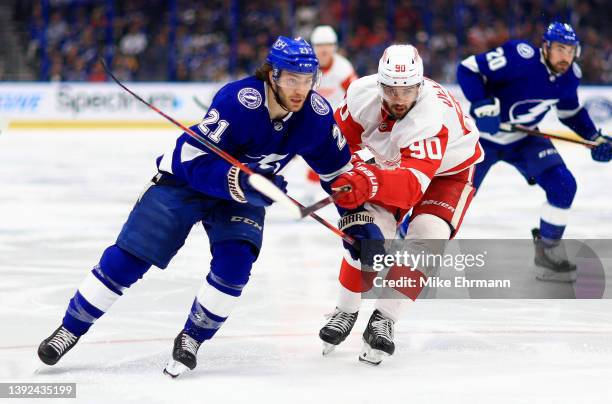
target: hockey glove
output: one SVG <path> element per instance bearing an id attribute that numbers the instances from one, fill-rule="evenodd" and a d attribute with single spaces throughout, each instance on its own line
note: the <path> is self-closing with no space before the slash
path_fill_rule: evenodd
<path id="1" fill-rule="evenodd" d="M 499 131 L 500 122 L 500 103 L 498 98 L 493 97 L 475 102 L 471 104 L 470 114 L 475 118 L 476 125 L 480 131 L 489 133 L 493 135 Z"/>
<path id="2" fill-rule="evenodd" d="M 271 205 L 273 201 L 256 190 L 249 182 L 249 175 L 234 166 L 228 172 L 228 187 L 230 195 L 233 200 L 242 203 L 248 203 L 255 206 L 264 207 Z M 262 175 L 274 183 L 280 189 L 286 193 L 287 191 L 287 182 L 282 175 L 275 175 L 273 166 L 262 167 L 257 163 L 252 163 L 247 165 L 256 173 Z"/>
<path id="3" fill-rule="evenodd" d="M 340 218 L 338 225 L 339 229 L 357 240 L 357 246 L 351 245 L 343 240 L 343 246 L 347 249 L 354 260 L 360 260 L 363 265 L 373 266 L 374 256 L 385 253 L 384 246 L 384 237 L 379 227 L 374 222 L 374 216 L 363 208 L 355 210 L 348 211 Z"/>
<path id="4" fill-rule="evenodd" d="M 336 200 L 336 204 L 341 207 L 347 209 L 354 209 L 362 205 L 367 201 L 375 196 L 378 191 L 379 185 L 379 181 L 378 177 L 379 169 L 371 164 L 357 163 L 352 170 L 340 175 L 331 185 L 332 190 L 340 189 L 345 186 L 350 186 L 350 191 L 344 192 L 339 195 Z"/>
<path id="5" fill-rule="evenodd" d="M 601 134 L 601 130 L 599 130 L 597 134 L 593 140 L 599 144 L 591 149 L 591 155 L 594 160 L 600 162 L 609 162 L 612 158 L 612 137 Z"/>

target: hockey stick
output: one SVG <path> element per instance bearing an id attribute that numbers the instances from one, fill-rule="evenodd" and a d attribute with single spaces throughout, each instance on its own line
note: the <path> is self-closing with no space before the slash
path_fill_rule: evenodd
<path id="1" fill-rule="evenodd" d="M 316 211 L 334 202 L 335 200 L 341 193 L 350 191 L 350 186 L 346 186 L 334 191 L 331 195 L 330 195 L 311 205 L 305 207 L 301 205 L 300 212 L 300 219 L 310 215 Z M 195 95 L 192 98 L 196 105 L 202 109 L 206 114 L 210 106 L 206 105 L 199 100 Z"/>
<path id="2" fill-rule="evenodd" d="M 106 63 L 103 58 L 99 58 L 107 74 L 121 87 L 137 99 L 172 123 L 180 128 L 187 134 L 202 144 L 229 163 L 247 174 L 250 185 L 265 196 L 287 208 L 295 218 L 302 218 L 300 207 L 275 185 L 261 174 L 258 174 L 241 162 L 189 128 L 180 123 L 140 97 L 140 96 L 128 88 L 115 77 Z"/>
<path id="3" fill-rule="evenodd" d="M 596 142 L 583 139 L 574 139 L 570 138 L 560 135 L 556 134 L 544 133 L 537 130 L 531 129 L 524 126 L 518 124 L 514 124 L 502 123 L 500 125 L 500 129 L 505 132 L 510 132 L 519 131 L 525 133 L 529 135 L 535 136 L 564 141 L 572 143 L 579 144 L 591 149 L 599 144 Z"/>
<path id="4" fill-rule="evenodd" d="M 310 215 L 316 211 L 334 202 L 335 200 L 341 193 L 350 191 L 351 189 L 350 185 L 346 185 L 334 191 L 332 194 L 309 206 L 301 208 L 301 211 L 304 217 Z"/>
<path id="5" fill-rule="evenodd" d="M 177 121 L 146 101 L 128 88 L 116 78 L 102 57 L 100 61 L 105 71 L 117 84 L 131 95 L 181 129 L 190 136 L 208 148 L 213 152 L 248 175 L 249 183 L 258 191 L 264 195 L 288 208 L 295 217 L 302 218 L 309 215 L 339 236 L 345 241 L 353 246 L 357 241 L 312 212 L 302 215 L 303 210 L 306 208 L 294 199 L 290 197 L 283 192 L 270 181 L 263 176 L 254 172 L 247 166 L 190 129 Z M 334 193 L 327 198 L 333 198 Z"/>

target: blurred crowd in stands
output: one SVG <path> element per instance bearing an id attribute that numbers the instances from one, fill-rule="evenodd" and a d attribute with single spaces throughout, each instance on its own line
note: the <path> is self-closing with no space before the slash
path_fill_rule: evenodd
<path id="1" fill-rule="evenodd" d="M 324 24 L 335 26 L 339 36 L 339 51 L 350 59 L 359 76 L 374 73 L 383 49 L 392 42 L 409 42 L 417 46 L 425 63 L 426 75 L 443 83 L 454 83 L 456 63 L 465 57 L 497 46 L 509 38 L 527 39 L 539 47 L 544 27 L 553 19 L 572 22 L 582 40 L 582 56 L 579 62 L 583 72 L 583 83 L 610 84 L 612 80 L 612 11 L 608 0 L 575 0 L 570 10 L 564 2 L 549 0 L 361 0 L 299 0 L 285 1 L 263 0 L 24 0 L 15 2 L 14 19 L 27 34 L 23 35 L 28 64 L 41 80 L 68 81 L 104 81 L 106 76 L 97 60 L 97 54 L 105 54 L 119 78 L 126 80 L 153 81 L 223 81 L 248 75 L 264 60 L 269 45 L 277 35 L 309 36 L 315 25 Z"/>

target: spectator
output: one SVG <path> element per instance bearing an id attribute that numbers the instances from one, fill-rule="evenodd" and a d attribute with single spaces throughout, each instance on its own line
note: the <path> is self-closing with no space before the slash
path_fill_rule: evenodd
<path id="1" fill-rule="evenodd" d="M 122 53 L 128 55 L 138 55 L 142 53 L 147 46 L 147 38 L 145 34 L 140 29 L 138 25 L 130 26 L 128 34 L 123 37 L 120 42 L 119 47 Z"/>
<path id="2" fill-rule="evenodd" d="M 583 71 L 583 83 L 610 84 L 612 74 L 612 30 L 609 0 L 575 0 L 571 11 L 561 2 L 539 0 L 534 2 L 502 0 L 404 2 L 393 0 L 394 10 L 389 8 L 390 0 L 365 0 L 357 3 L 344 0 L 295 0 L 291 3 L 271 0 L 209 0 L 202 2 L 187 0 L 116 0 L 112 13 L 107 12 L 108 0 L 54 0 L 49 3 L 49 19 L 45 23 L 42 2 L 33 0 L 15 1 L 15 17 L 30 35 L 29 45 L 24 44 L 27 62 L 41 73 L 41 79 L 80 78 L 87 79 L 94 74 L 97 54 L 103 51 L 115 55 L 119 69 L 128 77 L 139 80 L 168 80 L 173 70 L 180 80 L 225 80 L 243 75 L 265 58 L 265 50 L 277 34 L 309 35 L 314 26 L 323 23 L 338 27 L 340 52 L 349 58 L 360 75 L 374 73 L 380 50 L 392 42 L 410 42 L 417 46 L 428 67 L 427 75 L 441 82 L 454 82 L 453 66 L 469 54 L 478 53 L 499 45 L 512 36 L 528 40 L 539 47 L 544 25 L 553 19 L 571 15 L 583 43 L 583 56 L 579 62 Z M 172 2 L 177 4 L 177 26 L 171 25 Z M 53 57 L 61 50 L 61 62 Z M 56 72 L 60 65 L 67 74 Z M 234 2 L 238 5 L 235 10 L 229 9 Z M 169 40 L 174 31 L 174 41 Z"/>
<path id="3" fill-rule="evenodd" d="M 62 14 L 58 11 L 52 13 L 49 24 L 47 28 L 46 34 L 46 38 L 50 46 L 58 45 L 67 34 L 68 28 L 66 21 L 62 18 Z"/>
<path id="4" fill-rule="evenodd" d="M 100 63 L 95 63 L 92 65 L 92 69 L 91 71 L 87 77 L 87 81 L 92 82 L 103 82 L 107 80 L 106 75 L 106 73 Z"/>

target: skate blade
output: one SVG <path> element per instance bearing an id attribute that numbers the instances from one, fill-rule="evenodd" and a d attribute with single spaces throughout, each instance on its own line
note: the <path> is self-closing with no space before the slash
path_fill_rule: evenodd
<path id="1" fill-rule="evenodd" d="M 323 356 L 329 355 L 330 354 L 334 351 L 337 346 L 326 342 L 323 342 L 323 350 L 322 352 Z"/>
<path id="2" fill-rule="evenodd" d="M 181 375 L 189 371 L 190 370 L 188 367 L 181 363 L 172 359 L 171 358 L 163 371 L 164 374 L 172 378 L 176 378 Z"/>
<path id="3" fill-rule="evenodd" d="M 375 366 L 379 365 L 382 361 L 384 356 L 389 356 L 389 354 L 381 350 L 373 349 L 365 342 L 361 353 L 359 357 L 359 361 L 370 365 Z"/>
<path id="4" fill-rule="evenodd" d="M 541 281 L 550 282 L 574 283 L 577 279 L 577 271 L 563 272 L 556 272 L 547 268 L 538 268 L 538 272 L 536 274 L 536 279 Z"/>

